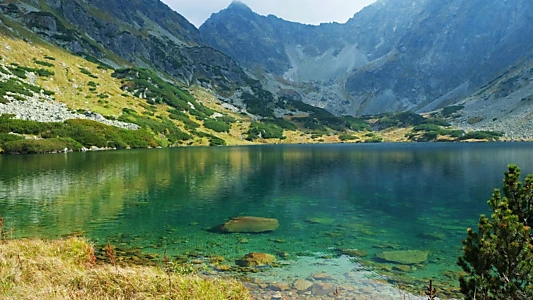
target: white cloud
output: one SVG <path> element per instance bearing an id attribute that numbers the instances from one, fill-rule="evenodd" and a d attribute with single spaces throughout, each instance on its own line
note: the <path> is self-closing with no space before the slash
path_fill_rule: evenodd
<path id="1" fill-rule="evenodd" d="M 272 14 L 284 19 L 297 22 L 309 24 L 317 24 L 336 21 L 334 22 L 344 23 L 363 7 L 375 2 L 375 0 L 272 0 L 239 0 L 247 4 L 251 9 L 260 14 L 265 15 Z M 213 13 L 217 12 L 227 7 L 231 2 L 231 0 L 161 0 L 179 13 L 186 17 L 189 21 L 198 27 Z"/>

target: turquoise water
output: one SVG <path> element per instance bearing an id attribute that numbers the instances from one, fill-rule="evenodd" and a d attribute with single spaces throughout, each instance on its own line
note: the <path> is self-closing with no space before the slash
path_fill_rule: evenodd
<path id="1" fill-rule="evenodd" d="M 165 250 L 172 254 L 195 253 L 199 256 L 221 255 L 231 262 L 249 252 L 265 252 L 275 254 L 289 262 L 308 257 L 325 260 L 336 257 L 337 249 L 357 249 L 369 253 L 359 261 L 385 280 L 398 284 L 412 280 L 433 278 L 443 285 L 454 285 L 456 279 L 449 273 L 458 271 L 455 263 L 468 227 L 476 227 L 479 214 L 488 212 L 487 202 L 494 188 L 501 186 L 504 171 L 509 163 L 517 163 L 525 173 L 533 173 L 533 144 L 387 144 L 365 145 L 311 145 L 158 149 L 28 156 L 0 156 L 0 213 L 15 237 L 40 237 L 53 238 L 74 232 L 82 232 L 97 243 L 105 243 L 109 240 L 123 246 L 140 246 L 149 252 L 161 253 Z M 212 233 L 206 230 L 238 215 L 246 215 L 277 218 L 281 227 L 273 233 L 259 235 L 241 234 L 228 235 Z M 391 271 L 388 265 L 374 256 L 379 253 L 394 250 L 423 250 L 429 252 L 428 260 L 407 273 Z"/>

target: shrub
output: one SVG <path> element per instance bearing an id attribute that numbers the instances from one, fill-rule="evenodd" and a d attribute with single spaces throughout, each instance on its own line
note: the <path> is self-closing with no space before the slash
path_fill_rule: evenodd
<path id="1" fill-rule="evenodd" d="M 82 149 L 82 145 L 72 139 L 68 138 L 54 138 L 50 139 L 43 139 L 39 140 L 23 139 L 7 142 L 2 145 L 2 147 L 6 153 L 13 154 L 31 154 L 46 153 L 59 152 L 64 150 L 65 148 L 71 150 L 78 151 Z"/>
<path id="2" fill-rule="evenodd" d="M 229 131 L 231 128 L 231 126 L 227 124 L 217 120 L 213 119 L 206 119 L 204 122 L 204 127 L 211 129 L 217 132 L 229 132 Z"/>
<path id="3" fill-rule="evenodd" d="M 37 71 L 36 69 L 36 74 L 41 77 L 47 77 L 54 76 L 55 74 L 54 72 L 46 69 L 38 69 Z"/>
<path id="4" fill-rule="evenodd" d="M 461 140 L 475 139 L 480 140 L 487 140 L 492 141 L 499 140 L 503 135 L 504 134 L 500 132 L 488 131 L 478 131 L 474 132 L 470 132 L 463 135 L 460 139 Z"/>
<path id="5" fill-rule="evenodd" d="M 342 134 L 338 136 L 341 141 L 346 141 L 353 140 L 357 139 L 357 137 L 353 135 L 349 134 Z"/>
<path id="6" fill-rule="evenodd" d="M 222 139 L 214 136 L 210 136 L 209 138 L 210 146 L 222 146 L 226 145 L 226 144 L 225 140 Z"/>
<path id="7" fill-rule="evenodd" d="M 468 236 L 463 242 L 463 255 L 459 257 L 458 265 L 468 274 L 460 277 L 460 288 L 466 299 L 519 299 L 533 299 L 533 235 L 531 229 L 533 222 L 533 175 L 528 175 L 523 185 L 519 180 L 520 176 L 520 169 L 515 165 L 510 165 L 504 177 L 503 196 L 500 190 L 495 190 L 492 197 L 488 202 L 493 213 L 490 219 L 484 215 L 480 217 L 477 233 L 468 228 Z"/>
<path id="8" fill-rule="evenodd" d="M 455 106 L 449 106 L 442 109 L 442 115 L 445 117 L 451 116 L 453 114 L 464 108 L 464 106 L 462 105 L 459 105 Z"/>
<path id="9" fill-rule="evenodd" d="M 16 135 L 17 134 L 0 133 L 0 145 L 1 145 L 6 142 L 8 142 L 25 139 L 24 136 Z"/>
<path id="10" fill-rule="evenodd" d="M 181 121 L 187 129 L 191 130 L 200 127 L 200 124 L 190 119 L 185 113 L 177 111 L 178 110 L 172 110 L 169 116 L 170 118 L 174 120 Z"/>
<path id="11" fill-rule="evenodd" d="M 290 130 L 293 131 L 297 130 L 297 126 L 292 123 L 282 118 L 275 118 L 273 119 L 269 119 L 263 120 L 263 122 L 268 124 L 272 124 L 286 130 Z"/>
<path id="12" fill-rule="evenodd" d="M 278 138 L 283 139 L 283 130 L 279 127 L 273 124 L 267 124 L 259 122 L 253 122 L 250 127 L 247 133 L 248 135 L 248 140 L 254 140 L 260 138 L 269 139 L 274 138 Z"/>
<path id="13" fill-rule="evenodd" d="M 369 125 L 362 119 L 356 118 L 349 116 L 345 116 L 344 119 L 347 123 L 349 128 L 350 129 L 357 132 L 366 131 L 371 131 L 371 129 Z"/>
<path id="14" fill-rule="evenodd" d="M 40 65 L 47 67 L 54 67 L 54 64 L 48 62 L 36 60 L 37 61 L 33 61 L 37 64 Z"/>

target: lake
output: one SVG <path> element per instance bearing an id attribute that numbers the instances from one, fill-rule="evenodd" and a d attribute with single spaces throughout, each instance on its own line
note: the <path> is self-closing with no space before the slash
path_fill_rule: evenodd
<path id="1" fill-rule="evenodd" d="M 257 280 L 290 282 L 300 278 L 308 280 L 316 273 L 328 273 L 333 284 L 368 291 L 368 287 L 377 287 L 388 294 L 398 286 L 420 291 L 431 277 L 439 287 L 452 287 L 444 296 L 452 297 L 458 282 L 456 262 L 468 227 L 476 228 L 480 213 L 489 213 L 487 202 L 494 188 L 500 188 L 507 165 L 513 163 L 521 166 L 523 175 L 533 172 L 533 144 L 517 143 L 455 144 L 430 144 L 412 144 L 304 145 L 158 149 L 19 156 L 0 156 L 0 214 L 13 237 L 31 237 L 54 238 L 80 231 L 97 244 L 111 243 L 125 247 L 139 247 L 150 253 L 181 255 L 200 259 L 212 255 L 223 256 L 228 264 L 250 252 L 273 253 L 284 266 L 251 275 Z M 254 216 L 276 218 L 280 224 L 279 230 L 266 234 L 218 234 L 206 230 L 235 216 Z M 378 258 L 385 251 L 421 250 L 428 253 L 427 260 L 403 270 L 397 265 Z M 358 257 L 344 257 L 342 250 L 357 250 Z"/>

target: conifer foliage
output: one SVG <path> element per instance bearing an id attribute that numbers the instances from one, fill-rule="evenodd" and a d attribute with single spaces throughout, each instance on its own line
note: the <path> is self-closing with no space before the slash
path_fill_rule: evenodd
<path id="1" fill-rule="evenodd" d="M 459 257 L 458 264 L 467 274 L 460 278 L 461 291 L 467 299 L 533 299 L 533 237 L 531 229 L 533 222 L 533 175 L 528 175 L 524 183 L 520 182 L 520 169 L 515 165 L 510 165 L 504 177 L 503 196 L 501 191 L 496 189 L 488 203 L 493 212 L 490 219 L 484 215 L 481 216 L 478 226 L 478 233 L 468 228 L 468 236 L 463 242 L 463 255 Z"/>

